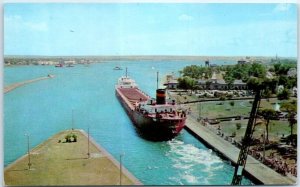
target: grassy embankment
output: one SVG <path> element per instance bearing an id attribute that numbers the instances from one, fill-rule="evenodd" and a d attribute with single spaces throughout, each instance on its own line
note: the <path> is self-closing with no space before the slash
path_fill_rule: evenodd
<path id="1" fill-rule="evenodd" d="M 24 186 L 41 185 L 120 185 L 120 170 L 118 166 L 112 162 L 104 152 L 100 150 L 92 143 L 90 143 L 90 149 L 91 157 L 87 158 L 87 137 L 83 135 L 80 131 L 73 131 L 73 133 L 77 135 L 77 142 L 67 143 L 63 143 L 65 136 L 71 131 L 64 131 L 52 137 L 48 140 L 35 148 L 31 152 L 31 161 L 32 165 L 30 170 L 28 170 L 28 157 L 26 156 L 22 158 L 4 170 L 4 179 L 6 185 L 20 185 Z M 122 177 L 122 184 L 127 185 L 131 185 L 135 183 L 123 172 Z M 58 143 L 60 139 L 62 142 Z"/>

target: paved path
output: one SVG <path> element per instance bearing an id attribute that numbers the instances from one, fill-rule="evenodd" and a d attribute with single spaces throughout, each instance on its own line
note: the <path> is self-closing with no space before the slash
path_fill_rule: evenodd
<path id="1" fill-rule="evenodd" d="M 58 133 L 50 138 L 30 151 L 30 158 L 32 165 L 30 170 L 28 170 L 28 158 L 27 154 L 22 157 L 4 169 L 4 175 L 5 185 L 13 186 L 17 185 L 26 186 L 43 186 L 48 185 L 60 186 L 73 185 L 120 185 L 120 180 L 122 185 L 141 185 L 140 181 L 133 176 L 123 165 L 121 174 L 120 163 L 115 159 L 103 148 L 90 138 L 90 159 L 87 155 L 88 149 L 88 141 L 87 134 L 81 130 L 68 130 Z M 67 143 L 63 143 L 66 135 L 72 133 L 77 136 L 77 142 Z"/>
<path id="2" fill-rule="evenodd" d="M 186 128 L 191 131 L 210 146 L 216 151 L 220 152 L 223 156 L 230 160 L 231 162 L 236 163 L 238 159 L 239 152 L 240 150 L 229 142 L 224 140 L 223 138 L 217 135 L 208 128 L 203 126 L 194 119 L 192 117 L 188 117 L 186 124 Z M 269 185 L 273 185 L 277 184 L 279 185 L 288 184 L 295 184 L 295 181 L 287 177 L 283 176 L 279 174 L 275 171 L 261 163 L 259 161 L 248 155 L 245 170 L 249 175 L 249 176 L 254 178 L 263 184 Z"/>
<path id="3" fill-rule="evenodd" d="M 53 76 L 45 76 L 47 77 L 42 77 L 38 78 L 25 81 L 9 85 L 5 87 L 4 88 L 4 93 L 6 93 L 10 91 L 12 91 L 12 90 L 24 85 L 38 81 L 50 78 Z"/>

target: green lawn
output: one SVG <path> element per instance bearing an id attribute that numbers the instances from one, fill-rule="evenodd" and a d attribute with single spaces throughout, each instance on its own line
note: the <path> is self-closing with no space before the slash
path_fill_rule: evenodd
<path id="1" fill-rule="evenodd" d="M 222 122 L 219 124 L 223 132 L 227 135 L 231 135 L 233 133 L 231 132 L 236 132 L 237 139 L 240 140 L 241 137 L 243 137 L 247 126 L 248 120 L 237 120 L 233 121 L 226 121 Z M 271 120 L 269 126 L 269 139 L 277 140 L 279 140 L 283 133 L 285 136 L 290 135 L 290 127 L 288 121 L 283 121 Z M 265 124 L 260 124 L 262 125 L 258 125 L 255 127 L 255 131 L 253 136 L 256 138 L 260 138 L 262 134 L 263 134 L 265 129 Z M 297 135 L 297 123 L 293 128 L 293 133 Z M 241 123 L 241 127 L 238 131 L 236 125 L 237 123 Z"/>
<path id="2" fill-rule="evenodd" d="M 251 110 L 251 106 L 253 106 L 247 100 L 243 101 L 241 100 L 237 100 L 239 101 L 234 101 L 234 105 L 232 107 L 230 104 L 231 101 L 221 101 L 205 102 L 196 104 L 198 105 L 197 107 L 202 117 L 215 118 L 220 117 L 235 116 L 239 115 L 248 116 Z M 222 104 L 222 105 L 219 104 L 223 103 Z"/>
<path id="3" fill-rule="evenodd" d="M 279 100 L 275 98 L 271 98 L 271 99 L 268 100 L 270 101 L 264 100 L 266 99 L 261 100 L 260 104 L 261 108 L 265 108 L 274 109 L 274 104 L 276 103 L 280 104 L 284 102 L 288 101 L 290 102 L 294 100 L 297 101 L 296 98 L 291 98 L 288 100 Z"/>

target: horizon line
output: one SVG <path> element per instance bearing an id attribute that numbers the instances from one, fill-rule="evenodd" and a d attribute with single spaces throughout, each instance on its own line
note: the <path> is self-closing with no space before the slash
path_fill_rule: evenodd
<path id="1" fill-rule="evenodd" d="M 275 57 L 292 58 L 299 58 L 296 56 L 288 56 L 272 55 L 274 56 L 268 55 L 228 55 L 3 55 L 4 58 L 9 57 Z"/>

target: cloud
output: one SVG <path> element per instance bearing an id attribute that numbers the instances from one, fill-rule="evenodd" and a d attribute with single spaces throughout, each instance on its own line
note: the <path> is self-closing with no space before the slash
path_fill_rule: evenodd
<path id="1" fill-rule="evenodd" d="M 25 21 L 21 16 L 17 15 L 12 15 L 14 16 L 8 16 L 4 17 L 4 25 L 6 29 L 11 30 L 21 30 L 38 31 L 46 31 L 48 30 L 48 26 L 47 23 L 43 22 Z"/>
<path id="2" fill-rule="evenodd" d="M 278 3 L 274 9 L 274 12 L 285 12 L 289 10 L 291 6 L 291 4 L 285 3 L 280 3 L 279 5 Z"/>
<path id="3" fill-rule="evenodd" d="M 186 14 L 183 14 L 181 15 L 177 18 L 181 21 L 189 21 L 193 20 L 193 17 Z"/>

